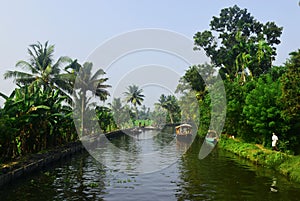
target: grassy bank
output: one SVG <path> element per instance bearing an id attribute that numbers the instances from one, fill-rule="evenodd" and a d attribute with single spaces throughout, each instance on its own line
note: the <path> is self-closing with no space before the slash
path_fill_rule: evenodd
<path id="1" fill-rule="evenodd" d="M 300 156 L 295 156 L 280 152 L 274 151 L 264 148 L 260 145 L 258 145 L 242 142 L 236 139 L 231 139 L 226 137 L 222 137 L 218 144 L 219 147 L 249 160 L 256 164 L 260 165 L 277 170 L 282 174 L 285 175 L 292 180 L 300 183 Z"/>

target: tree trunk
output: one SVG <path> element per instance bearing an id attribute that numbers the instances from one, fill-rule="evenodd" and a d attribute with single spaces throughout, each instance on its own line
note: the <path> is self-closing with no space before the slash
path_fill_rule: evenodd
<path id="1" fill-rule="evenodd" d="M 172 125 L 174 123 L 173 118 L 173 116 L 171 112 L 169 112 L 169 115 L 171 123 Z"/>
<path id="2" fill-rule="evenodd" d="M 137 106 L 135 106 L 136 118 L 137 121 L 139 117 L 138 115 L 138 111 Z"/>
<path id="3" fill-rule="evenodd" d="M 86 105 L 85 100 L 85 95 L 87 94 L 83 93 L 82 94 L 81 109 L 81 138 L 84 134 L 84 118 L 85 114 L 84 116 L 85 112 L 85 103 Z"/>

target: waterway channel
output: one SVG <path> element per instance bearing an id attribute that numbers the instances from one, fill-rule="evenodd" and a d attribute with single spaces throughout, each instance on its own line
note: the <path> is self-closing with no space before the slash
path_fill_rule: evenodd
<path id="1" fill-rule="evenodd" d="M 109 149 L 100 149 L 102 156 L 110 159 L 106 161 L 106 166 L 98 161 L 88 151 L 78 154 L 65 161 L 61 161 L 38 172 L 24 177 L 4 186 L 0 190 L 0 200 L 6 201 L 29 200 L 46 201 L 51 200 L 125 200 L 199 200 L 272 200 L 300 200 L 300 185 L 289 181 L 284 177 L 271 170 L 259 167 L 230 153 L 224 151 L 216 147 L 208 156 L 201 160 L 198 156 L 202 141 L 196 137 L 190 147 L 188 142 L 176 140 L 171 132 L 144 131 L 136 136 L 121 135 L 109 140 L 116 146 L 130 155 L 126 157 Z M 174 154 L 158 152 L 154 161 L 166 164 L 160 166 L 148 164 L 143 164 L 143 160 L 155 150 L 162 150 L 167 145 L 174 145 L 176 150 L 180 150 L 183 154 L 174 161 Z M 127 166 L 129 171 L 119 171 L 122 165 Z M 146 165 L 156 168 L 147 170 Z M 172 163 L 165 162 L 169 158 Z M 148 171 L 142 172 L 143 167 Z"/>

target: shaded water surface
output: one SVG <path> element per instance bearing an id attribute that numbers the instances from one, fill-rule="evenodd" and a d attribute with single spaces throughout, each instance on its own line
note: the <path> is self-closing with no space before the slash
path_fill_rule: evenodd
<path id="1" fill-rule="evenodd" d="M 0 193 L 0 200 L 41 200 L 45 201 L 50 200 L 164 200 L 273 200 L 300 200 L 300 188 L 299 184 L 293 183 L 273 171 L 258 167 L 225 151 L 218 149 L 214 149 L 210 155 L 202 160 L 197 159 L 202 142 L 196 138 L 186 153 L 171 165 L 156 172 L 142 174 L 128 173 L 122 173 L 104 166 L 95 160 L 90 154 L 86 153 L 79 154 L 66 161 L 62 161 L 41 171 L 23 178 L 1 188 Z M 165 143 L 170 143 L 174 139 L 173 134 L 163 133 L 159 135 L 152 131 L 145 131 L 140 135 L 141 142 L 138 144 L 136 138 L 129 137 L 125 135 L 112 139 L 112 142 L 121 149 L 132 151 L 134 157 L 117 156 L 109 150 L 103 150 L 103 157 L 111 157 L 110 166 L 122 164 L 127 165 L 129 169 L 134 169 L 136 165 L 136 160 L 147 151 L 157 149 Z M 182 141 L 175 141 L 175 145 L 177 149 L 184 150 L 188 148 L 188 142 Z M 162 155 L 157 160 L 165 161 L 166 156 Z"/>

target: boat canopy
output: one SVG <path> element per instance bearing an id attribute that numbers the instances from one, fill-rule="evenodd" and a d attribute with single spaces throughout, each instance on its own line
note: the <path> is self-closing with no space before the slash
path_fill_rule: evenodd
<path id="1" fill-rule="evenodd" d="M 189 128 L 193 127 L 189 124 L 181 124 L 181 125 L 174 127 L 177 129 L 183 127 L 191 127 Z"/>
<path id="2" fill-rule="evenodd" d="M 181 135 L 184 136 L 189 135 L 191 134 L 192 126 L 188 124 L 182 124 L 180 125 L 175 127 L 176 133 L 177 135 Z"/>

